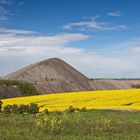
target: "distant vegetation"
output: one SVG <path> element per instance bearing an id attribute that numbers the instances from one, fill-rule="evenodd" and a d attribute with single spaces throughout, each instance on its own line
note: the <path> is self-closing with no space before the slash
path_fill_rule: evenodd
<path id="1" fill-rule="evenodd" d="M 140 80 L 140 78 L 90 78 L 90 80 Z"/>
<path id="2" fill-rule="evenodd" d="M 18 87 L 22 95 L 37 95 L 38 94 L 36 89 L 33 85 L 29 83 L 21 82 L 13 80 L 0 80 L 0 85 L 10 86 L 14 86 L 14 85 Z"/>
<path id="3" fill-rule="evenodd" d="M 139 89 L 140 88 L 140 84 L 132 84 L 131 87 L 134 88 Z"/>

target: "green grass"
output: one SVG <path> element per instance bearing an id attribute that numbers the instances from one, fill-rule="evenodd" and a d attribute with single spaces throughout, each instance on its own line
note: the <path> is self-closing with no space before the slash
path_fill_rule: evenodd
<path id="1" fill-rule="evenodd" d="M 62 121 L 61 125 L 56 123 L 53 129 L 47 125 L 48 126 L 45 125 L 42 127 L 37 126 L 36 122 L 36 118 L 40 117 L 40 119 L 45 116 L 43 114 L 42 116 L 28 115 L 22 116 L 24 115 L 12 115 L 0 114 L 0 140 L 139 140 L 140 136 L 140 112 L 122 112 L 118 111 L 100 110 L 92 110 L 85 113 L 86 112 L 81 112 L 68 114 L 64 114 L 52 113 L 48 115 L 47 116 L 48 120 L 52 121 L 54 119 L 60 120 Z"/>

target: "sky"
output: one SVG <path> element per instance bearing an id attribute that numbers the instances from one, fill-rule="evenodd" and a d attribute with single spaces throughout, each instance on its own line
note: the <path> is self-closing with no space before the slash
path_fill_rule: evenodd
<path id="1" fill-rule="evenodd" d="M 0 0 L 0 75 L 1 77 L 9 73 L 33 63 L 50 58 L 58 58 L 62 59 L 71 65 L 90 78 L 140 78 L 140 15 L 139 17 L 140 9 L 140 0 Z"/>

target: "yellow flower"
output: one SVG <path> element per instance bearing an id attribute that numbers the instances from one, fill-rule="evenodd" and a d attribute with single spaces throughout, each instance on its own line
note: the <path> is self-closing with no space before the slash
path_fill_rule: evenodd
<path id="1" fill-rule="evenodd" d="M 77 92 L 67 93 L 53 94 L 41 95 L 15 98 L 2 100 L 3 104 L 3 107 L 9 104 L 9 105 L 16 104 L 18 105 L 23 104 L 37 103 L 38 104 L 40 108 L 40 112 L 45 111 L 43 110 L 47 109 L 50 111 L 56 111 L 54 110 L 62 111 L 69 108 L 69 106 L 73 106 L 79 108 L 87 107 L 85 108 L 88 109 L 113 109 L 140 110 L 140 89 L 131 89 L 129 90 L 115 90 L 95 91 Z"/>

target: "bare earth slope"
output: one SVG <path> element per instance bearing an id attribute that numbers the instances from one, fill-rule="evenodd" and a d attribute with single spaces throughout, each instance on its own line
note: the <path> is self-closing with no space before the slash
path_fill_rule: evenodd
<path id="1" fill-rule="evenodd" d="M 0 99 L 8 98 L 12 98 L 16 97 L 21 96 L 21 94 L 18 88 L 13 86 L 0 86 Z"/>
<path id="2" fill-rule="evenodd" d="M 107 90 L 122 89 L 127 89 L 131 88 L 129 84 L 120 82 L 121 81 L 111 80 L 92 80 L 91 79 L 90 84 L 94 90 Z"/>
<path id="3" fill-rule="evenodd" d="M 68 92 L 75 91 L 82 91 L 91 90 L 93 89 L 89 83 L 89 79 L 78 71 L 72 67 L 68 64 L 61 60 L 57 58 L 52 58 L 54 59 L 50 59 L 34 64 L 22 69 L 10 74 L 3 78 L 13 80 L 23 81 L 35 84 L 35 85 L 40 94 L 49 93 Z"/>
<path id="4" fill-rule="evenodd" d="M 125 79 L 127 80 L 123 79 L 125 80 L 116 80 L 118 81 L 125 84 L 134 85 L 140 85 L 140 80 L 134 79 Z"/>

